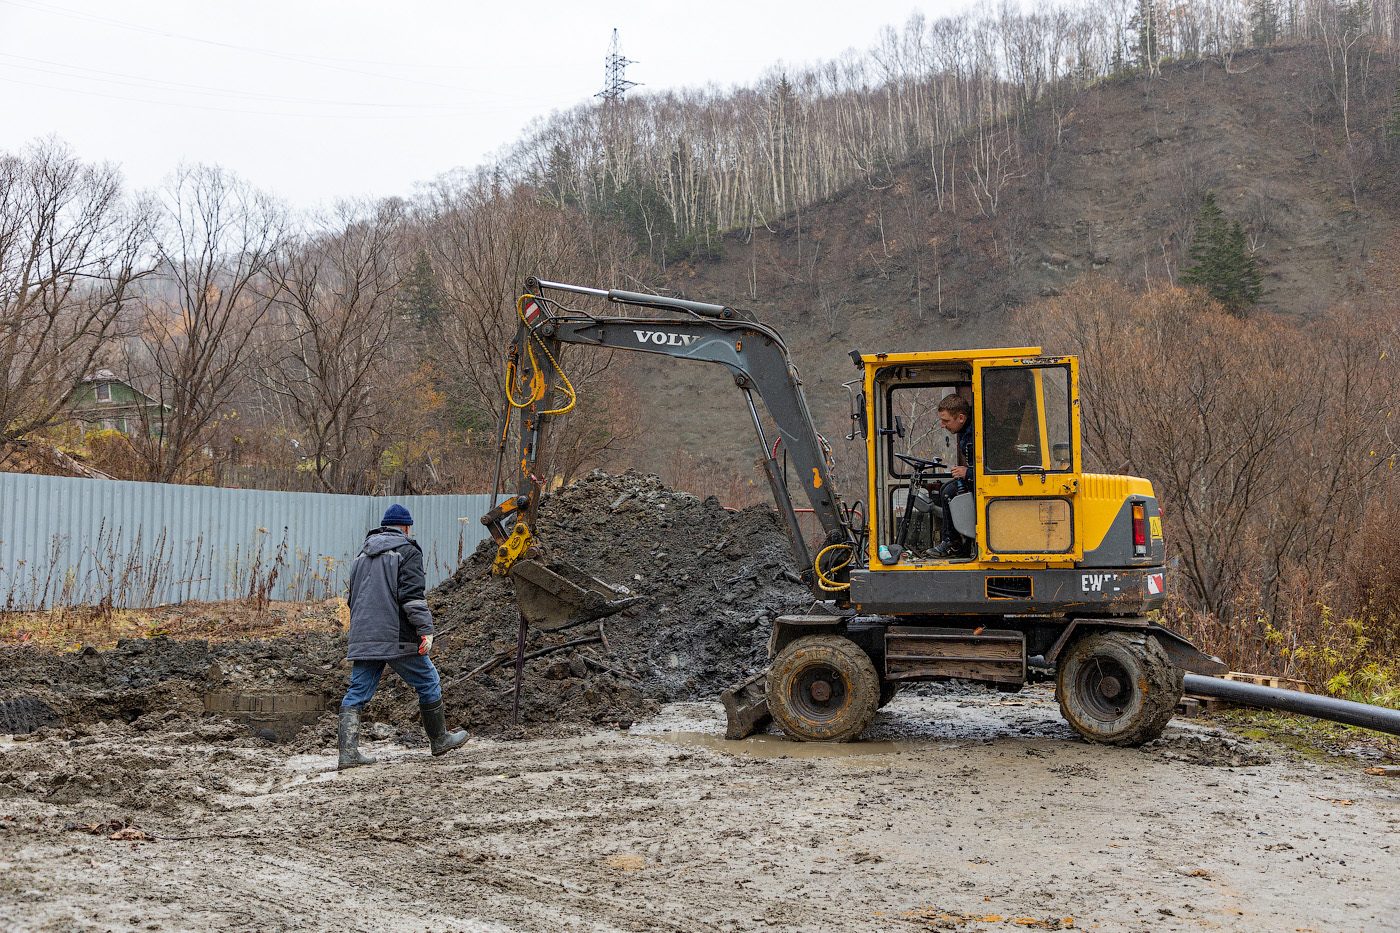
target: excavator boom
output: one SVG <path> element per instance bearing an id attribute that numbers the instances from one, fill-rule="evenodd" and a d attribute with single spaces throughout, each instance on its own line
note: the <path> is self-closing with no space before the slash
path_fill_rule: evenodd
<path id="1" fill-rule="evenodd" d="M 824 582 L 801 531 L 786 468 L 775 455 L 779 442 L 825 535 L 822 551 L 850 551 L 854 539 L 834 486 L 828 449 L 813 423 L 797 370 L 779 333 L 726 306 L 618 290 L 606 290 L 531 279 L 519 303 L 520 325 L 510 351 L 509 386 L 503 423 L 519 408 L 521 438 L 516 493 L 482 518 L 499 545 L 495 571 L 506 575 L 522 560 L 533 561 L 524 573 L 512 573 L 518 587 L 537 588 L 557 572 L 547 569 L 544 549 L 533 532 L 543 481 L 536 467 L 549 421 L 571 410 L 575 393 L 559 361 L 564 345 L 583 345 L 669 356 L 676 359 L 720 364 L 730 371 L 748 406 L 764 455 L 764 465 L 775 502 L 787 525 L 805 581 L 820 593 Z M 667 312 L 668 316 L 602 316 L 570 308 L 549 296 L 559 292 L 587 295 L 624 306 Z M 532 622 L 547 628 L 571 624 L 572 615 L 561 608 Z M 557 593 L 571 593 L 569 585 L 552 586 L 551 600 L 524 597 L 521 603 L 562 605 Z M 754 395 L 768 412 L 778 436 L 771 445 Z M 513 514 L 517 522 L 508 535 L 503 522 Z M 555 400 L 561 388 L 568 404 Z M 601 580 L 589 591 L 598 597 Z M 602 599 L 609 606 L 619 600 Z"/>

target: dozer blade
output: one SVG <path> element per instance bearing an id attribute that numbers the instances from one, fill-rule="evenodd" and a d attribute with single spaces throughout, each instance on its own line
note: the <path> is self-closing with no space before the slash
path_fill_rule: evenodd
<path id="1" fill-rule="evenodd" d="M 520 559 L 511 566 L 510 574 L 514 582 L 517 601 L 522 618 L 528 623 L 544 631 L 556 631 L 610 616 L 643 600 L 641 596 L 627 596 L 600 580 L 562 561 L 550 561 L 547 565 L 533 559 Z"/>
<path id="2" fill-rule="evenodd" d="M 767 671 L 765 670 L 722 691 L 721 699 L 727 714 L 726 740 L 742 739 L 764 727 L 771 720 L 766 695 L 766 683 Z"/>

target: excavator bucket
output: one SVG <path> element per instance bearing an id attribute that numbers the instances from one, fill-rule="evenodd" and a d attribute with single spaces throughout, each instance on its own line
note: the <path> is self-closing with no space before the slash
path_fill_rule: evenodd
<path id="1" fill-rule="evenodd" d="M 510 575 L 514 582 L 519 611 L 526 622 L 544 631 L 555 631 L 597 620 L 620 612 L 641 601 L 645 597 L 630 595 L 625 589 L 614 587 L 565 562 L 551 560 L 547 564 L 531 559 L 520 559 L 511 566 Z"/>

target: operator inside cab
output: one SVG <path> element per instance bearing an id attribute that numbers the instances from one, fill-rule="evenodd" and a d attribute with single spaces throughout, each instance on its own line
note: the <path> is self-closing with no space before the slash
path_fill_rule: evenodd
<path id="1" fill-rule="evenodd" d="M 928 556 L 937 559 L 962 559 L 971 558 L 975 544 L 974 539 L 954 529 L 950 504 L 956 496 L 974 491 L 974 433 L 971 404 L 959 394 L 953 393 L 946 396 L 939 402 L 938 413 L 942 429 L 955 436 L 958 464 L 950 468 L 951 479 L 941 484 L 935 492 L 943 515 L 941 542 L 928 552 Z"/>

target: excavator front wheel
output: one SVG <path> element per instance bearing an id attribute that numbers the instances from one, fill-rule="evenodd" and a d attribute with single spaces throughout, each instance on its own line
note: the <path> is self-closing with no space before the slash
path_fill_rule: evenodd
<path id="1" fill-rule="evenodd" d="M 864 731 L 876 714 L 881 694 L 880 677 L 868 655 L 847 638 L 838 635 L 818 634 L 797 638 L 780 651 L 769 669 L 766 688 L 769 712 L 788 737 L 802 741 L 843 742 L 854 740 Z"/>
<path id="2" fill-rule="evenodd" d="M 1056 693 L 1063 716 L 1075 730 L 1091 741 L 1122 746 L 1136 746 L 1158 738 L 1171 718 L 1184 690 L 1184 673 L 1173 665 L 1155 636 L 1101 630 L 1078 639 L 1065 652 L 1058 665 Z"/>

